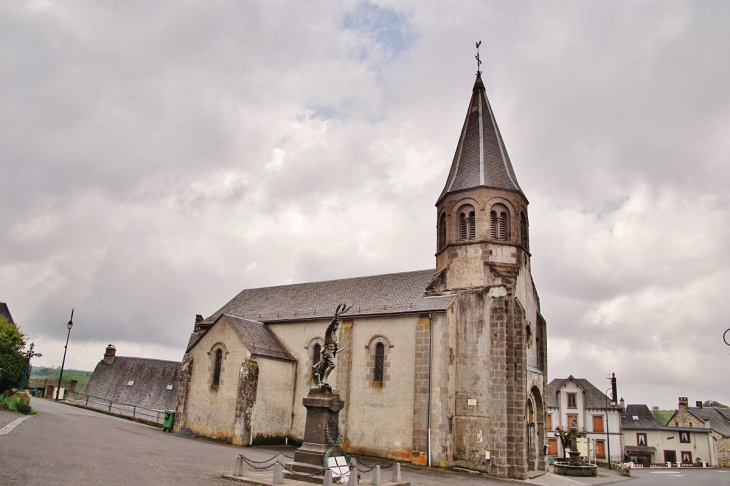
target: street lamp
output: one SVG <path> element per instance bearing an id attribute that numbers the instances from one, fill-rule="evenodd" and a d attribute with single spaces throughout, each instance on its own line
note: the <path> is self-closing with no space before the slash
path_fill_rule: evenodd
<path id="1" fill-rule="evenodd" d="M 67 348 L 70 336 L 71 329 L 73 326 L 73 319 L 74 309 L 72 309 L 70 321 L 67 324 L 68 331 L 66 344 L 64 348 L 64 353 L 61 370 L 59 378 L 58 387 L 57 386 L 55 401 L 58 401 L 63 373 Z"/>

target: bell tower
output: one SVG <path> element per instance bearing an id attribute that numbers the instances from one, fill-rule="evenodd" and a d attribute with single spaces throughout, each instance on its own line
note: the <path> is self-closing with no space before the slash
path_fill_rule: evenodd
<path id="1" fill-rule="evenodd" d="M 539 309 L 539 300 L 530 269 L 528 201 L 519 185 L 485 90 L 481 75 L 478 71 L 452 164 L 443 190 L 437 200 L 437 236 L 436 273 L 426 292 L 433 295 L 456 294 L 450 330 L 454 337 L 454 402 L 451 435 L 451 465 L 484 471 L 494 476 L 527 479 L 529 469 L 544 469 L 545 417 L 544 391 L 547 385 L 547 359 L 546 326 Z"/>

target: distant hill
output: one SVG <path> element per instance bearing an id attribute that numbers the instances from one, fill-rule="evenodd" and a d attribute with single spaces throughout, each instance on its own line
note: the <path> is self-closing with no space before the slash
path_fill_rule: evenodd
<path id="1" fill-rule="evenodd" d="M 703 407 L 707 407 L 726 408 L 730 408 L 728 406 L 713 400 L 708 400 L 704 402 L 703 403 Z"/>
<path id="2" fill-rule="evenodd" d="M 677 410 L 651 410 L 651 413 L 656 421 L 662 426 L 666 425 L 668 421 L 669 421 L 676 411 Z"/>
<path id="3" fill-rule="evenodd" d="M 63 381 L 70 380 L 78 380 L 77 390 L 79 393 L 84 391 L 92 373 L 91 371 L 64 369 L 63 374 Z M 33 366 L 30 378 L 33 379 L 48 379 L 57 381 L 60 375 L 60 368 L 55 368 L 39 367 Z"/>

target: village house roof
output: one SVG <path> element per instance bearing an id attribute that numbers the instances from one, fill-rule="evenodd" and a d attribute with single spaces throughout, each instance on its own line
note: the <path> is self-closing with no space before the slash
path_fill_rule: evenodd
<path id="1" fill-rule="evenodd" d="M 224 319 L 227 320 L 249 350 L 253 356 L 259 356 L 290 361 L 297 361 L 294 356 L 268 327 L 264 323 L 225 314 L 223 314 L 215 321 L 214 326 Z M 188 352 L 200 340 L 196 339 L 188 348 Z"/>
<path id="2" fill-rule="evenodd" d="M 220 309 L 205 320 L 203 324 L 212 324 L 223 314 L 265 323 L 299 322 L 307 320 L 331 319 L 337 306 L 343 302 L 352 307 L 343 317 L 356 317 L 413 313 L 444 312 L 453 302 L 455 295 L 425 296 L 424 293 L 436 270 L 425 270 L 318 282 L 249 289 L 245 289 Z"/>
<path id="3" fill-rule="evenodd" d="M 626 408 L 625 414 L 622 418 L 622 430 L 660 430 L 669 432 L 678 431 L 686 432 L 709 433 L 711 429 L 692 427 L 681 427 L 663 426 L 658 423 L 651 413 L 647 405 L 643 404 L 628 404 Z M 635 446 L 635 450 L 639 450 Z"/>
<path id="4" fill-rule="evenodd" d="M 6 303 L 0 302 L 0 315 L 1 315 L 7 318 L 7 319 L 10 323 L 14 323 L 13 319 L 11 315 L 8 307 Z"/>
<path id="5" fill-rule="evenodd" d="M 478 74 L 474 85 L 469 107 L 445 187 L 438 199 L 437 206 L 447 194 L 482 186 L 517 191 L 524 196 L 518 182 L 490 104 L 480 75 Z"/>
<path id="6" fill-rule="evenodd" d="M 606 402 L 609 409 L 620 409 L 620 405 L 611 405 L 610 398 L 587 380 L 582 378 L 574 378 L 572 375 L 565 379 L 554 379 L 548 384 L 547 397 L 547 401 L 548 407 L 555 408 L 559 408 L 558 391 L 567 381 L 571 380 L 577 383 L 584 391 L 584 407 L 587 409 L 606 409 Z"/>
<path id="7" fill-rule="evenodd" d="M 622 418 L 622 426 L 624 430 L 629 430 L 633 429 L 642 430 L 660 430 L 662 427 L 655 419 L 651 413 L 647 405 L 643 404 L 627 404 L 625 414 Z"/>
<path id="8" fill-rule="evenodd" d="M 117 356 L 110 365 L 100 360 L 91 376 L 84 393 L 94 397 L 98 397 L 118 403 L 128 404 L 155 410 L 176 409 L 177 397 L 178 374 L 181 363 L 172 361 L 132 357 L 121 357 Z"/>
<path id="9" fill-rule="evenodd" d="M 707 425 L 709 421 L 709 425 L 710 429 L 725 437 L 730 437 L 730 422 L 727 417 L 728 412 L 723 409 L 712 407 L 687 407 L 688 412 L 702 421 Z M 671 424 L 674 416 L 670 420 L 668 424 Z"/>

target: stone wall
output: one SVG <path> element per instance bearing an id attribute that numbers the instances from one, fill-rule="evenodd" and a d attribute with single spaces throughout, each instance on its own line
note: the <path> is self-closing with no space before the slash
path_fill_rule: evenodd
<path id="1" fill-rule="evenodd" d="M 685 403 L 681 402 L 678 410 L 667 425 L 669 426 L 692 427 L 711 428 L 711 424 L 706 424 L 699 418 L 692 414 Z M 716 441 L 718 458 L 718 465 L 721 467 L 730 467 L 730 438 L 724 437 L 712 429 L 711 434 Z"/>

